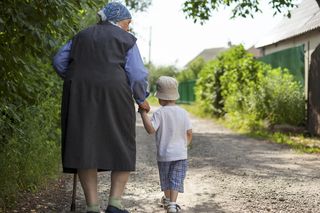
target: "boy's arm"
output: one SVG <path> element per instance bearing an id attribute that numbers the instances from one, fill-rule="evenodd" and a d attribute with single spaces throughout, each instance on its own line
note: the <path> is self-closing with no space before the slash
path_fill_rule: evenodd
<path id="1" fill-rule="evenodd" d="M 191 144 L 192 140 L 192 129 L 188 129 L 190 130 L 187 130 L 187 140 L 188 146 Z"/>
<path id="2" fill-rule="evenodd" d="M 156 132 L 152 125 L 150 120 L 148 116 L 146 111 L 142 109 L 139 109 L 139 113 L 140 112 L 143 123 L 144 126 L 148 134 L 152 134 Z"/>

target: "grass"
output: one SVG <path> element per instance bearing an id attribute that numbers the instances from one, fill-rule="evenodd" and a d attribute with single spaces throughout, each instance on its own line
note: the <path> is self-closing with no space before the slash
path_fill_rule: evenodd
<path id="1" fill-rule="evenodd" d="M 193 103 L 194 104 L 180 104 L 178 105 L 182 107 L 195 116 L 202 118 L 209 118 L 215 120 L 216 123 L 217 121 L 213 117 L 209 117 L 209 116 L 204 114 L 200 109 L 200 108 L 197 104 Z"/>
<path id="2" fill-rule="evenodd" d="M 158 100 L 155 96 L 151 95 L 147 98 L 148 103 L 153 106 L 159 106 Z"/>
<path id="3" fill-rule="evenodd" d="M 279 144 L 283 144 L 287 145 L 297 151 L 303 153 L 320 153 L 320 138 L 316 137 L 307 137 L 302 134 L 289 133 L 275 132 L 270 132 L 267 128 L 263 128 L 263 124 L 256 122 L 261 127 L 259 128 L 252 129 L 252 124 L 250 125 L 250 121 L 246 121 L 241 118 L 237 118 L 238 122 L 232 122 L 225 119 L 211 117 L 202 113 L 199 106 L 195 103 L 191 104 L 180 104 L 180 106 L 184 108 L 189 112 L 194 115 L 198 117 L 210 119 L 214 122 L 231 129 L 236 132 L 250 137 L 261 139 L 265 139 Z M 234 124 L 238 124 L 235 126 Z"/>
<path id="4" fill-rule="evenodd" d="M 287 145 L 297 151 L 303 153 L 320 153 L 320 139 L 316 138 L 306 137 L 302 135 L 298 135 L 287 133 L 283 133 L 279 132 L 271 133 L 265 130 L 260 130 L 262 131 L 256 131 L 248 132 L 246 135 L 250 137 L 266 139 L 273 142 L 280 144 L 284 144 Z"/>

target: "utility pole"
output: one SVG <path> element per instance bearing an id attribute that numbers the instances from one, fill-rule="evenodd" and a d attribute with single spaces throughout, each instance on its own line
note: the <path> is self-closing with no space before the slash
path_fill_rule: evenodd
<path id="1" fill-rule="evenodd" d="M 150 25 L 149 32 L 149 53 L 148 60 L 149 58 L 148 64 L 150 68 L 151 62 L 151 47 L 152 41 L 151 43 L 152 37 L 152 28 Z"/>

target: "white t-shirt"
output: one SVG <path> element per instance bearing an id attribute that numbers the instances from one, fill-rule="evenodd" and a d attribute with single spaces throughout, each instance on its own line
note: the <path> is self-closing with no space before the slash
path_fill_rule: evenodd
<path id="1" fill-rule="evenodd" d="M 174 105 L 170 106 L 164 106 L 155 111 L 151 119 L 151 123 L 156 131 L 156 135 L 157 159 L 159 161 L 173 161 L 187 159 L 187 130 L 191 129 L 191 123 L 185 110 L 178 106 Z"/>

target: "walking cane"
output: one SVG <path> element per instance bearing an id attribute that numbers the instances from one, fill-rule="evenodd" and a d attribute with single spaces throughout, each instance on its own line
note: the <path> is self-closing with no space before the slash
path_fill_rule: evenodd
<path id="1" fill-rule="evenodd" d="M 74 212 L 76 208 L 76 201 L 75 203 L 76 197 L 77 181 L 77 173 L 75 173 L 73 177 L 73 188 L 72 197 L 71 208 L 71 212 Z"/>

